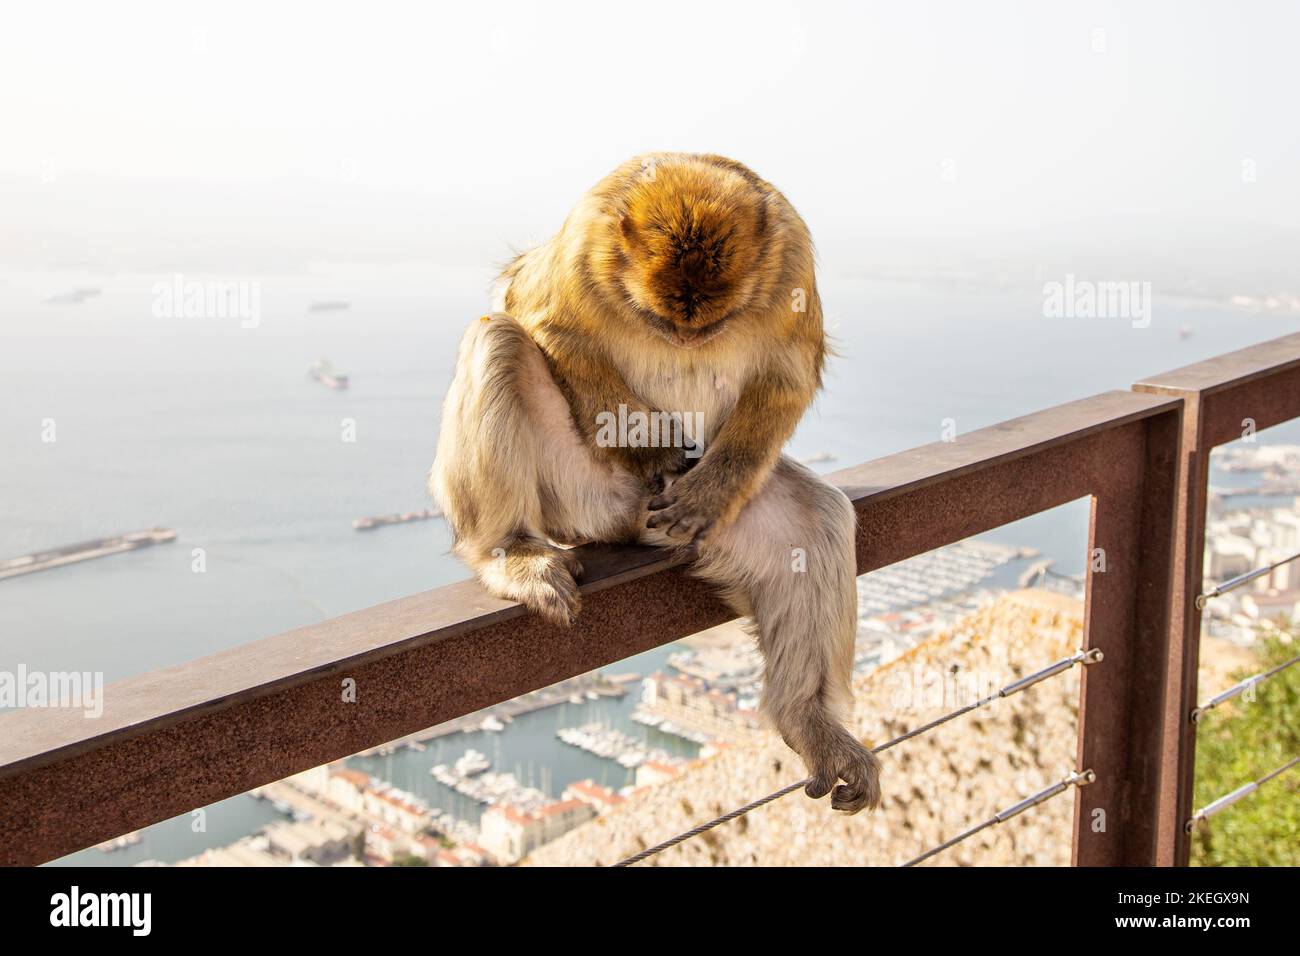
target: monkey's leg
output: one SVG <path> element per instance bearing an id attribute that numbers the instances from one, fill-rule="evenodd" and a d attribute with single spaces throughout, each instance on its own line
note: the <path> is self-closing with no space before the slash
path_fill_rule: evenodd
<path id="1" fill-rule="evenodd" d="M 854 548 L 855 514 L 845 495 L 793 460 L 782 455 L 764 484 L 731 524 L 719 529 L 701 545 L 695 573 L 722 586 L 733 607 L 752 618 L 753 630 L 765 660 L 763 709 L 789 746 L 801 755 L 813 779 L 805 790 L 814 799 L 833 791 L 832 807 L 852 813 L 880 803 L 878 760 L 843 726 L 852 706 L 851 682 L 857 621 L 856 566 Z"/>
<path id="2" fill-rule="evenodd" d="M 462 340 L 453 381 L 445 400 L 437 455 L 430 477 L 430 488 L 454 534 L 454 551 L 476 571 L 485 586 L 497 596 L 520 602 L 555 623 L 568 625 L 581 608 L 575 579 L 583 573 L 575 555 L 547 540 L 617 539 L 619 527 L 630 525 L 628 495 L 635 502 L 634 480 L 597 466 L 575 429 L 568 404 L 551 377 L 542 354 L 525 330 L 508 315 L 497 313 L 473 322 Z"/>

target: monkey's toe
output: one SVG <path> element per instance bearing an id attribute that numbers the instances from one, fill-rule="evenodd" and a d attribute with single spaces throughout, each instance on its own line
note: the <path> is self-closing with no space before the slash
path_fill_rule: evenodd
<path id="1" fill-rule="evenodd" d="M 575 555 L 565 549 L 550 548 L 544 553 L 533 556 L 516 569 L 507 595 L 554 624 L 564 627 L 570 626 L 576 618 L 581 608 L 581 597 L 575 578 L 582 574 L 582 567 Z"/>
<path id="2" fill-rule="evenodd" d="M 574 550 L 566 548 L 558 549 L 560 557 L 572 577 L 578 579 L 583 577 L 585 570 Z"/>
<path id="3" fill-rule="evenodd" d="M 566 582 L 562 580 L 556 583 L 544 582 L 534 582 L 527 592 L 521 599 L 522 603 L 551 623 L 563 627 L 568 627 L 573 624 L 581 608 L 581 598 L 576 586 L 571 577 Z"/>
<path id="4" fill-rule="evenodd" d="M 846 732 L 822 738 L 819 746 L 813 745 L 810 763 L 811 776 L 805 787 L 805 794 L 814 800 L 832 794 L 832 809 L 851 815 L 865 809 L 874 809 L 880 803 L 879 762 L 876 756 Z"/>
<path id="5" fill-rule="evenodd" d="M 879 781 L 879 763 L 875 755 L 864 748 L 860 748 L 860 752 L 852 755 L 846 764 L 841 767 L 838 775 L 847 782 L 834 789 L 832 796 L 832 809 L 851 815 L 865 809 L 874 809 L 879 805 L 881 796 Z"/>
<path id="6" fill-rule="evenodd" d="M 819 799 L 831 792 L 837 778 L 825 773 L 814 774 L 805 787 L 805 794 L 812 799 Z"/>

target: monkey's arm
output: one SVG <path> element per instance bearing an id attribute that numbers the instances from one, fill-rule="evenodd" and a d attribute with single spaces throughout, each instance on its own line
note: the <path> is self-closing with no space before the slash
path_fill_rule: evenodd
<path id="1" fill-rule="evenodd" d="M 636 396 L 613 364 L 602 356 L 593 355 L 590 339 L 583 341 L 568 331 L 552 328 L 545 330 L 543 347 L 554 378 L 568 401 L 577 429 L 596 455 L 605 457 L 633 474 L 648 480 L 661 479 L 663 474 L 685 471 L 691 462 L 686 456 L 686 449 L 679 447 L 630 447 L 616 443 L 602 446 L 597 440 L 601 414 L 618 415 L 620 405 L 626 406 L 628 413 L 639 412 L 648 416 L 655 410 Z"/>
<path id="2" fill-rule="evenodd" d="M 671 536 L 693 540 L 719 522 L 729 524 L 759 489 L 780 455 L 780 449 L 793 433 L 816 388 L 816 381 L 792 369 L 770 368 L 756 375 L 743 388 L 734 407 L 695 468 L 675 482 L 667 492 L 650 501 L 647 527 L 662 529 Z"/>

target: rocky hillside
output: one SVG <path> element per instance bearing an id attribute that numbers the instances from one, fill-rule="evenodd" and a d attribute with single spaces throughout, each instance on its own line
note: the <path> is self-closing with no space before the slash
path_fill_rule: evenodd
<path id="1" fill-rule="evenodd" d="M 813 802 L 798 792 L 663 853 L 640 865 L 895 865 L 1067 775 L 1075 760 L 1079 668 L 882 754 L 885 803 L 879 811 L 847 818 L 831 811 L 828 799 Z M 1078 601 L 1041 590 L 1009 593 L 944 633 L 859 680 L 854 723 L 863 740 L 880 743 L 1076 651 L 1081 641 L 1082 611 Z M 757 745 L 731 747 L 676 780 L 634 795 L 626 803 L 534 853 L 527 862 L 534 865 L 606 865 L 803 776 L 803 766 L 775 735 Z M 1069 862 L 1073 796 L 1067 792 L 928 861 L 933 865 L 1063 865 Z"/>

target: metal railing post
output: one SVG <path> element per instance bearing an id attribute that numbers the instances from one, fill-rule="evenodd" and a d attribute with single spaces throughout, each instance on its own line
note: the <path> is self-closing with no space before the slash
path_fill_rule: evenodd
<path id="1" fill-rule="evenodd" d="M 1173 547 L 1173 606 L 1165 667 L 1165 732 L 1168 768 L 1158 810 L 1160 862 L 1184 867 L 1189 862 L 1192 837 L 1183 825 L 1192 812 L 1195 774 L 1196 728 L 1192 715 L 1198 705 L 1197 687 L 1202 619 L 1196 600 L 1204 581 L 1205 528 L 1208 509 L 1210 453 L 1216 446 L 1300 415 L 1300 334 L 1293 334 L 1146 379 L 1132 386 L 1137 392 L 1183 399 L 1182 439 L 1177 479 L 1178 514 Z"/>
<path id="2" fill-rule="evenodd" d="M 1106 667 L 1086 670 L 1082 678 L 1077 766 L 1095 771 L 1096 783 L 1076 792 L 1072 862 L 1082 866 L 1155 865 L 1172 862 L 1161 843 L 1157 823 L 1163 783 L 1168 777 L 1172 749 L 1167 737 L 1164 703 L 1172 588 L 1176 574 L 1171 552 L 1175 531 L 1177 466 L 1180 417 L 1177 411 L 1148 419 L 1116 436 L 1109 450 L 1100 485 L 1093 494 L 1089 536 L 1089 562 L 1085 601 L 1085 648 L 1102 650 Z"/>

